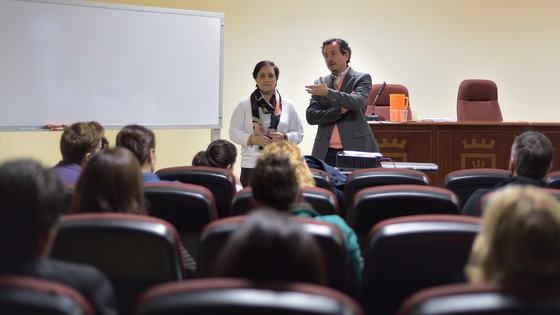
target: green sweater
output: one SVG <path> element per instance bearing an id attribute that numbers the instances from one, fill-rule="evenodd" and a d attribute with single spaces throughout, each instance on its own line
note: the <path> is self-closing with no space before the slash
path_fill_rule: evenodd
<path id="1" fill-rule="evenodd" d="M 299 207 L 290 210 L 290 213 L 300 217 L 305 217 L 312 218 L 330 223 L 339 228 L 345 240 L 349 263 L 352 273 L 352 293 L 355 297 L 358 294 L 361 280 L 362 272 L 364 264 L 356 233 L 354 231 L 346 222 L 343 218 L 337 215 L 321 215 L 309 206 L 304 204 Z"/>

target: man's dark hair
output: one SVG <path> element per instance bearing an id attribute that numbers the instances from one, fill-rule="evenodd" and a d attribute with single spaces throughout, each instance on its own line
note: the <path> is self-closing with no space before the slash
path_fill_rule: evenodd
<path id="1" fill-rule="evenodd" d="M 518 175 L 537 179 L 541 179 L 546 175 L 550 168 L 552 162 L 554 149 L 552 143 L 544 134 L 533 131 L 527 131 L 516 137 L 512 146 L 511 155 L 515 161 L 515 170 Z"/>
<path id="2" fill-rule="evenodd" d="M 349 46 L 348 42 L 342 39 L 338 38 L 332 38 L 325 40 L 322 45 L 322 50 L 323 52 L 325 46 L 337 43 L 339 47 L 342 54 L 344 54 L 348 53 L 348 59 L 347 64 L 350 63 L 351 55 L 351 49 Z"/>
<path id="3" fill-rule="evenodd" d="M 287 156 L 283 156 L 275 154 L 270 154 L 259 158 L 252 174 L 251 180 L 251 184 L 254 200 L 261 204 L 279 210 L 288 210 L 296 206 L 299 193 L 299 186 L 294 167 Z"/>
<path id="4" fill-rule="evenodd" d="M 66 206 L 66 198 L 63 184 L 55 173 L 51 170 L 42 166 L 39 162 L 29 159 L 18 159 L 4 162 L 0 166 L 0 216 L 0 269 L 9 266 L 16 266 L 35 257 L 38 252 L 38 240 L 46 238 L 55 226 Z"/>

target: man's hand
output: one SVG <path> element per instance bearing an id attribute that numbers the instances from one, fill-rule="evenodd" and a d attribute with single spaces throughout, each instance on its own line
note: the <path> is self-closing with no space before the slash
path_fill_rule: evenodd
<path id="1" fill-rule="evenodd" d="M 305 86 L 306 90 L 309 94 L 321 96 L 328 97 L 328 90 L 329 90 L 327 86 L 324 82 L 322 77 L 320 77 L 319 81 L 320 83 L 316 85 L 309 85 Z"/>

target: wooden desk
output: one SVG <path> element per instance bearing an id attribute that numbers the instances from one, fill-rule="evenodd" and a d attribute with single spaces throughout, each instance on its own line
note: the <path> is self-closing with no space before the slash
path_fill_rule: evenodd
<path id="1" fill-rule="evenodd" d="M 390 158 L 396 161 L 411 162 L 429 162 L 437 164 L 439 168 L 437 172 L 428 174 L 431 185 L 442 187 L 444 176 L 451 171 L 470 168 L 490 168 L 507 169 L 510 157 L 511 146 L 515 137 L 524 131 L 531 130 L 542 132 L 551 140 L 556 149 L 553 164 L 553 170 L 560 170 L 560 123 L 499 122 L 408 122 L 402 123 L 380 122 L 370 122 L 370 126 L 378 143 L 380 150 L 384 157 Z"/>

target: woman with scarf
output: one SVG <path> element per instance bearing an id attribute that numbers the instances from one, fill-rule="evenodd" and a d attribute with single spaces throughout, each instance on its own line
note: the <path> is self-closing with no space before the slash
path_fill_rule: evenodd
<path id="1" fill-rule="evenodd" d="M 241 146 L 241 173 L 240 178 L 241 184 L 245 187 L 249 186 L 251 174 L 262 149 L 273 142 L 286 140 L 298 145 L 303 139 L 303 128 L 298 111 L 294 104 L 289 100 L 282 98 L 276 87 L 279 76 L 279 68 L 271 61 L 265 60 L 256 64 L 253 73 L 257 88 L 250 96 L 239 103 L 232 114 L 229 133 L 230 139 Z"/>

